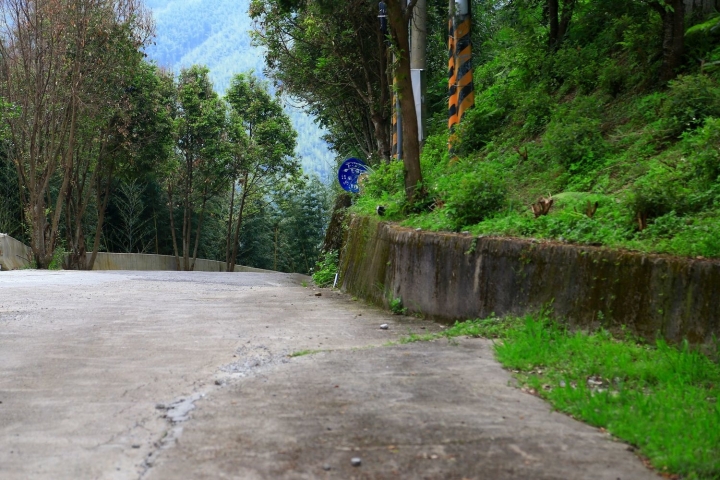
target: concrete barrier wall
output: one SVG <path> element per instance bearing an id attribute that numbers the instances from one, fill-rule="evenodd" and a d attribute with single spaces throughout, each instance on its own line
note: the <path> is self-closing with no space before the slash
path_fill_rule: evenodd
<path id="1" fill-rule="evenodd" d="M 112 253 L 99 252 L 93 266 L 93 270 L 122 270 L 145 271 L 178 271 L 175 256 L 144 254 Z M 197 259 L 195 263 L 195 271 L 214 272 L 224 272 L 226 271 L 224 262 L 215 261 L 203 259 Z M 259 269 L 243 266 L 236 266 L 234 272 L 270 272 L 267 270 Z"/>
<path id="2" fill-rule="evenodd" d="M 174 256 L 143 254 L 109 253 L 99 252 L 92 270 L 121 270 L 144 271 L 177 271 L 177 266 Z M 13 270 L 29 266 L 32 255 L 31 249 L 17 240 L 5 234 L 0 234 L 0 265 L 3 270 Z M 197 259 L 195 263 L 195 271 L 214 272 L 226 272 L 225 263 L 221 262 L 203 259 Z M 234 272 L 271 272 L 266 270 L 243 266 L 236 266 Z"/>
<path id="3" fill-rule="evenodd" d="M 449 321 L 486 317 L 490 315 L 525 314 L 551 304 L 555 315 L 576 325 L 614 329 L 626 326 L 631 332 L 651 340 L 659 335 L 675 343 L 685 338 L 694 343 L 710 342 L 713 335 L 720 337 L 720 261 L 691 259 L 519 239 L 492 238 L 448 233 L 419 232 L 364 217 L 352 217 L 340 265 L 342 287 L 350 293 L 386 306 L 391 298 L 401 298 L 405 307 L 429 317 Z"/>
<path id="4" fill-rule="evenodd" d="M 31 249 L 21 242 L 5 234 L 0 234 L 0 267 L 4 270 L 12 270 L 22 268 L 29 266 L 32 255 Z"/>

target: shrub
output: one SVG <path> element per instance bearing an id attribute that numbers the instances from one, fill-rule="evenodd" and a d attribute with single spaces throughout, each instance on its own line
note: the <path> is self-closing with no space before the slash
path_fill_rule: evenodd
<path id="1" fill-rule="evenodd" d="M 614 60 L 610 59 L 604 63 L 599 75 L 599 84 L 601 89 L 606 93 L 614 97 L 616 97 L 625 90 L 627 79 L 627 69 Z"/>
<path id="2" fill-rule="evenodd" d="M 720 88 L 716 81 L 704 75 L 689 75 L 677 77 L 679 78 L 671 82 L 666 98 L 660 110 L 665 128 L 670 136 L 678 136 L 684 132 L 694 130 L 702 125 L 707 117 L 720 117 Z"/>
<path id="3" fill-rule="evenodd" d="M 485 146 L 490 140 L 494 132 L 502 126 L 506 113 L 506 109 L 498 97 L 503 86 L 497 87 L 497 86 L 480 93 L 476 99 L 475 107 L 467 111 L 461 123 L 457 129 L 458 135 L 458 139 L 455 150 L 460 154 L 465 154 L 479 150 Z"/>
<path id="4" fill-rule="evenodd" d="M 503 179 L 503 175 L 495 168 L 489 164 L 481 164 L 471 171 L 457 173 L 443 179 L 448 190 L 446 197 L 446 212 L 456 231 L 460 228 L 478 223 L 503 208 L 506 204 L 507 192 L 507 187 Z"/>
<path id="5" fill-rule="evenodd" d="M 649 218 L 657 218 L 672 212 L 684 213 L 688 208 L 688 200 L 685 173 L 678 169 L 671 168 L 664 164 L 658 162 L 651 166 L 649 172 L 634 183 L 628 200 L 628 204 L 634 213 L 643 213 Z"/>
<path id="6" fill-rule="evenodd" d="M 547 152 L 554 161 L 564 167 L 572 173 L 584 172 L 600 164 L 608 148 L 601 132 L 603 103 L 597 97 L 579 97 L 572 104 L 558 108 L 553 120 L 548 127 L 544 139 L 544 144 Z"/>
<path id="7" fill-rule="evenodd" d="M 720 119 L 708 117 L 701 128 L 685 137 L 686 154 L 690 157 L 693 164 L 699 177 L 711 182 L 717 181 L 720 174 Z"/>
<path id="8" fill-rule="evenodd" d="M 552 96 L 548 94 L 545 86 L 542 85 L 538 88 L 529 90 L 519 97 L 518 107 L 515 114 L 516 118 L 521 121 L 523 125 L 522 129 L 525 134 L 529 136 L 533 136 L 542 133 L 552 117 L 552 111 L 556 103 Z"/>
<path id="9" fill-rule="evenodd" d="M 375 167 L 374 170 L 363 183 L 361 189 L 362 193 L 371 197 L 380 198 L 386 193 L 391 194 L 404 190 L 404 167 L 402 162 L 396 161 L 392 161 L 386 164 L 384 163 Z"/>

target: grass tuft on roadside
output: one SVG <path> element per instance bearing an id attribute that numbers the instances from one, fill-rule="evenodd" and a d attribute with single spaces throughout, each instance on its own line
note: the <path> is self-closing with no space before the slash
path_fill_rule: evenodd
<path id="1" fill-rule="evenodd" d="M 314 355 L 315 354 L 324 352 L 326 350 L 316 350 L 308 349 L 306 350 L 302 350 L 294 352 L 288 355 L 288 357 L 293 358 L 310 355 Z"/>
<path id="2" fill-rule="evenodd" d="M 643 344 L 630 337 L 620 341 L 604 330 L 592 333 L 570 330 L 542 314 L 501 319 L 497 318 L 459 322 L 447 330 L 438 334 L 410 336 L 400 343 L 462 336 L 500 338 L 495 344 L 496 356 L 503 366 L 513 371 L 525 389 L 547 400 L 558 410 L 605 430 L 630 444 L 660 472 L 679 475 L 688 479 L 720 479 L 720 366 L 708 357 L 685 344 L 675 348 L 660 340 L 654 345 Z"/>

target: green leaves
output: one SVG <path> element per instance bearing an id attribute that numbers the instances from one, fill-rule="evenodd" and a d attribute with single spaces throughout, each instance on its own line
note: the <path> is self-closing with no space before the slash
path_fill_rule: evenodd
<path id="1" fill-rule="evenodd" d="M 240 171 L 260 173 L 270 181 L 274 175 L 294 175 L 298 170 L 299 166 L 294 156 L 297 134 L 293 128 L 278 99 L 270 96 L 267 85 L 258 80 L 253 74 L 237 74 L 232 80 L 226 98 L 231 110 L 231 120 L 230 137 L 237 148 L 234 149 L 236 166 Z"/>

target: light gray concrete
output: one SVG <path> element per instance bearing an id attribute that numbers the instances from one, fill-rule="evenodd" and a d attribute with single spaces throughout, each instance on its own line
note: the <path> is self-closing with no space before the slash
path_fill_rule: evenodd
<path id="1" fill-rule="evenodd" d="M 92 270 L 155 271 L 177 271 L 178 267 L 175 256 L 129 253 L 118 253 L 98 252 Z M 0 270 L 14 270 L 28 267 L 32 258 L 32 250 L 25 244 L 5 234 L 0 234 Z M 226 262 L 203 259 L 196 259 L 194 270 L 200 272 L 226 272 Z M 233 272 L 269 273 L 272 271 L 237 265 Z M 87 256 L 88 260 L 92 254 L 88 252 Z"/>
<path id="2" fill-rule="evenodd" d="M 13 270 L 29 266 L 32 255 L 30 248 L 21 242 L 6 234 L 0 233 L 0 270 Z"/>
<path id="3" fill-rule="evenodd" d="M 155 271 L 178 271 L 177 264 L 175 256 L 147 254 L 121 253 L 115 253 L 99 252 L 97 256 L 92 270 L 104 270 Z M 194 270 L 202 272 L 226 272 L 226 263 L 217 261 L 203 259 L 196 259 Z M 239 272 L 269 273 L 271 271 L 243 266 L 237 265 L 234 271 Z M 89 259 L 91 254 L 87 254 Z"/>
<path id="4" fill-rule="evenodd" d="M 434 323 L 388 315 L 337 293 L 300 286 L 308 278 L 294 275 L 161 272 L 49 272 L 19 271 L 0 274 L 0 479 L 381 478 L 577 478 L 640 479 L 655 478 L 626 447 L 596 430 L 552 411 L 547 404 L 510 386 L 511 378 L 492 358 L 491 346 L 483 340 L 464 340 L 453 346 L 446 341 L 390 347 L 383 345 L 408 333 L 439 330 Z M 299 357 L 288 354 L 307 349 L 328 351 Z M 351 457 L 362 457 L 361 467 L 350 467 Z M 389 330 L 378 329 L 380 323 L 390 323 Z"/>

